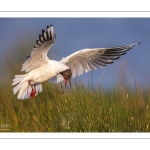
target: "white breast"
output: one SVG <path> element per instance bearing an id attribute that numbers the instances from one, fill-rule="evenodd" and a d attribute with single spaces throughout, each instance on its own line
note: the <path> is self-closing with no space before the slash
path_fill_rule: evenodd
<path id="1" fill-rule="evenodd" d="M 46 64 L 41 67 L 35 69 L 29 72 L 27 77 L 26 80 L 30 81 L 31 79 L 31 84 L 40 83 L 41 83 L 57 75 L 61 72 L 67 70 L 65 69 L 69 69 L 69 67 L 68 67 L 62 63 L 58 61 L 50 60 L 49 63 Z"/>

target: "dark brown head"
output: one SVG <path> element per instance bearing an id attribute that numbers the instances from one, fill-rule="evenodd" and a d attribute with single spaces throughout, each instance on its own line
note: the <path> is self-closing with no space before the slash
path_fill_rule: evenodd
<path id="1" fill-rule="evenodd" d="M 63 77 L 65 82 L 65 88 L 68 83 L 69 80 L 70 86 L 71 88 L 71 81 L 72 73 L 70 69 L 68 69 L 60 73 Z"/>

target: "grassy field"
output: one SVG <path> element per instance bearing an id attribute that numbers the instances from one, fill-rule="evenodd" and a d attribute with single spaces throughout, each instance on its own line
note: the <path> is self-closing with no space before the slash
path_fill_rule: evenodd
<path id="1" fill-rule="evenodd" d="M 145 88 L 137 87 L 135 81 L 135 87 L 131 89 L 127 86 L 125 82 L 118 83 L 114 86 L 110 85 L 110 90 L 99 87 L 94 89 L 90 86 L 87 87 L 80 83 L 76 83 L 71 89 L 65 89 L 60 86 L 51 84 L 46 82 L 43 86 L 43 92 L 34 98 L 22 101 L 17 99 L 15 94 L 13 96 L 12 90 L 12 86 L 11 84 L 15 74 L 20 73 L 21 66 L 25 56 L 30 53 L 31 50 L 24 47 L 20 44 L 20 46 L 17 45 L 14 53 L 14 50 L 9 52 L 3 59 L 0 68 L 4 72 L 0 72 L 0 78 L 1 76 L 0 85 L 0 132 L 150 132 L 150 88 Z M 14 55 L 16 52 L 18 56 Z"/>
<path id="2" fill-rule="evenodd" d="M 8 88 L 4 87 L 0 89 L 0 132 L 66 132 L 150 132 L 150 90 L 140 88 L 130 89 L 123 85 L 119 84 L 115 87 L 108 90 L 103 89 L 99 86 L 97 89 L 85 87 L 82 83 L 77 83 L 70 89 L 65 89 L 61 86 L 55 85 L 49 83 L 45 83 L 43 86 L 44 91 L 34 98 L 22 101 L 17 99 L 12 92 L 12 87 Z"/>

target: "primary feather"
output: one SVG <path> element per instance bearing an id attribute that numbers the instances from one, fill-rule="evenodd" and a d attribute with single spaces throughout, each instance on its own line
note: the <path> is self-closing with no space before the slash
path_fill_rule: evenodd
<path id="1" fill-rule="evenodd" d="M 103 48 L 83 49 L 76 52 L 66 57 L 62 58 L 63 59 L 59 61 L 63 63 L 66 65 L 71 69 L 72 73 L 72 78 L 75 78 L 73 77 L 81 75 L 85 72 L 88 72 L 92 70 L 96 70 L 98 68 L 103 68 L 101 67 L 106 66 L 109 64 L 113 63 L 113 60 L 120 58 L 120 56 L 126 54 L 126 52 L 138 44 L 141 44 L 139 43 L 134 43 L 136 44 L 131 44 L 127 45 L 114 47 L 108 48 Z M 59 75 L 58 75 L 51 80 L 52 82 L 57 83 L 63 81 L 63 78 Z"/>
<path id="2" fill-rule="evenodd" d="M 24 62 L 22 66 L 22 70 L 20 71 L 24 71 L 28 72 L 36 68 L 41 67 L 44 63 L 48 63 L 49 59 L 47 56 L 47 54 L 49 50 L 53 44 L 56 38 L 56 33 L 55 35 L 54 29 L 52 25 L 49 26 L 51 27 L 47 26 L 47 28 L 46 33 L 43 29 L 42 31 L 42 35 L 39 35 L 39 40 L 36 41 L 36 45 L 34 45 L 34 47 L 31 53 L 32 54 L 26 57 L 26 61 Z"/>

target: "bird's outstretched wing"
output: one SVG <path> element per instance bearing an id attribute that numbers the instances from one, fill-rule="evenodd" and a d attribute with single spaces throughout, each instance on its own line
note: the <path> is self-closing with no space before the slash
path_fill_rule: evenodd
<path id="1" fill-rule="evenodd" d="M 78 75 L 78 76 L 86 72 L 90 71 L 94 69 L 96 70 L 96 69 L 101 67 L 106 66 L 109 64 L 113 63 L 113 60 L 120 58 L 120 56 L 126 54 L 126 52 L 132 48 L 133 47 L 141 43 L 134 43 L 136 44 L 131 44 L 123 46 L 112 47 L 110 48 L 102 48 L 86 49 L 80 50 L 70 55 L 65 58 L 63 58 L 60 62 L 64 63 L 66 65 L 71 69 L 72 73 L 72 78 Z M 57 83 L 63 81 L 63 79 L 61 75 L 57 75 L 55 78 L 52 78 L 52 82 Z"/>
<path id="2" fill-rule="evenodd" d="M 37 68 L 43 65 L 43 63 L 47 63 L 49 59 L 48 60 L 47 54 L 49 50 L 53 44 L 56 38 L 56 33 L 55 35 L 54 29 L 52 25 L 48 26 L 47 25 L 46 33 L 43 29 L 42 31 L 42 35 L 39 35 L 39 40 L 36 41 L 36 45 L 34 45 L 34 47 L 31 53 L 32 54 L 26 57 L 26 61 L 24 62 L 22 66 L 22 70 L 20 71 L 24 71 L 28 72 L 33 69 Z"/>

